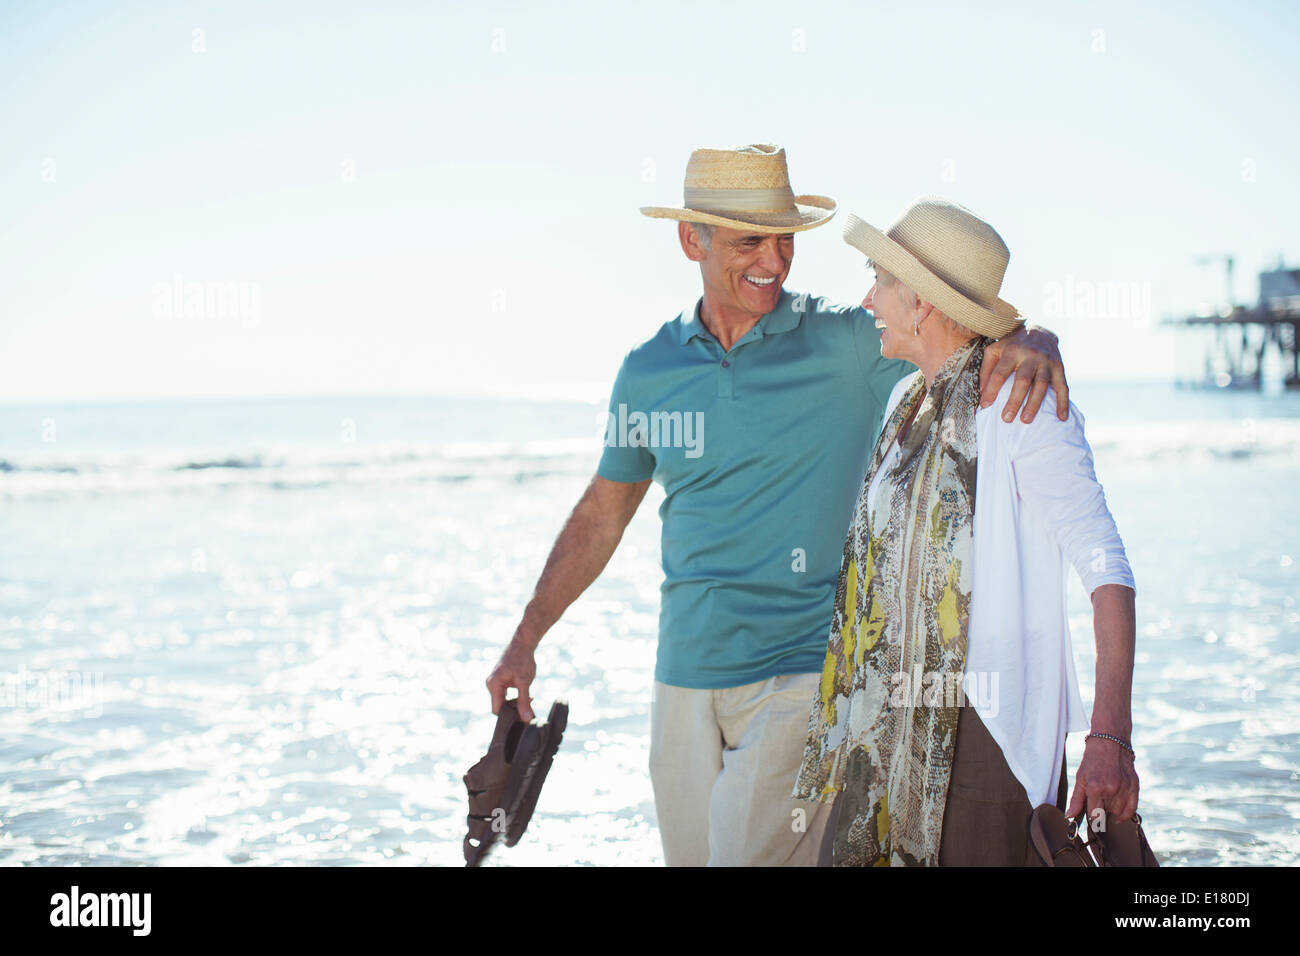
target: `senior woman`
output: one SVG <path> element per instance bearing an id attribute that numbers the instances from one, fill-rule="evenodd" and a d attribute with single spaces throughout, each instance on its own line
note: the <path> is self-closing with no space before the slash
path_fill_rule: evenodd
<path id="1" fill-rule="evenodd" d="M 1026 865 L 1036 861 L 1029 832 L 1034 807 L 1051 802 L 1066 811 L 1065 734 L 1090 727 L 1076 681 L 1065 605 L 1066 563 L 1074 565 L 1091 596 L 1097 649 L 1096 691 L 1091 726 L 1067 814 L 1103 809 L 1123 821 L 1136 812 L 1138 784 L 1132 761 L 1130 700 L 1134 639 L 1134 585 L 1124 549 L 1095 476 L 1082 418 L 1072 402 L 1067 421 L 1043 415 L 1028 425 L 1002 422 L 1008 386 L 989 408 L 979 408 L 979 371 L 985 343 L 1016 330 L 1024 320 L 998 296 L 1010 252 L 995 230 L 964 207 L 934 196 L 915 201 L 884 234 L 851 215 L 843 232 L 847 242 L 867 255 L 877 278 L 862 305 L 874 313 L 884 356 L 912 361 L 920 370 L 894 389 L 847 536 L 824 669 L 794 796 L 835 803 L 821 860 L 834 865 Z"/>

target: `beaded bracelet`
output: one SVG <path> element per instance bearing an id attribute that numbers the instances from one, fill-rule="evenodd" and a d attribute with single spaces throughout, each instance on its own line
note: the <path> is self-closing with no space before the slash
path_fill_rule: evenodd
<path id="1" fill-rule="evenodd" d="M 1125 741 L 1115 736 L 1104 733 L 1096 732 L 1091 732 L 1085 737 L 1085 741 L 1094 737 L 1106 739 L 1116 743 L 1129 753 L 1134 760 L 1136 755 L 1132 747 Z"/>

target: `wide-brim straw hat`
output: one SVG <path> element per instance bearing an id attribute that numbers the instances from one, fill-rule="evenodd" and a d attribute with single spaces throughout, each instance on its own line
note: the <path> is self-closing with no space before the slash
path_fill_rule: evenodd
<path id="1" fill-rule="evenodd" d="M 834 214 L 837 204 L 828 197 L 817 195 L 795 195 L 790 187 L 785 150 L 769 143 L 728 148 L 703 148 L 694 150 L 687 165 L 682 207 L 642 207 L 640 212 L 649 217 L 700 223 L 748 231 L 774 234 L 801 231 L 825 224 Z"/>
<path id="2" fill-rule="evenodd" d="M 1000 338 L 1020 328 L 1025 321 L 1016 308 L 998 297 L 1009 258 L 1009 248 L 991 225 L 961 205 L 939 197 L 929 196 L 915 200 L 884 233 L 854 215 L 848 215 L 842 237 L 850 244 L 944 314 L 974 332 L 992 338 Z"/>

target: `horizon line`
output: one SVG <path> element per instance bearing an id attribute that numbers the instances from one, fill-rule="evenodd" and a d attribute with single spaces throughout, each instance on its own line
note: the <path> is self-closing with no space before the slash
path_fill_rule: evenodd
<path id="1" fill-rule="evenodd" d="M 310 401 L 406 399 L 461 399 L 575 402 L 589 404 L 607 402 L 613 381 L 605 382 L 590 382 L 508 387 L 491 390 L 469 388 L 458 391 L 397 391 L 237 393 L 163 394 L 25 396 L 0 396 L 0 407 L 25 407 L 37 405 L 92 405 L 245 402 Z M 1071 380 L 1071 385 L 1181 385 L 1200 386 L 1174 376 L 1128 377 L 1081 376 Z M 1207 391 L 1221 390 L 1207 387 Z"/>

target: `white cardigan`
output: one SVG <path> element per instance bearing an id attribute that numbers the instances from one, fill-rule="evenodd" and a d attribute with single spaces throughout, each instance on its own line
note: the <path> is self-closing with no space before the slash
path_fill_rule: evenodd
<path id="1" fill-rule="evenodd" d="M 1109 582 L 1135 588 L 1125 550 L 1094 472 L 1092 454 L 1085 437 L 1083 417 L 1071 401 L 1066 422 L 1056 417 L 1055 393 L 1050 388 L 1033 423 L 1000 419 L 1015 379 L 1009 378 L 990 408 L 976 410 L 977 457 L 971 604 L 965 669 L 973 703 L 980 704 L 975 687 L 997 691 L 977 711 L 1033 806 L 1055 802 L 1067 733 L 1091 727 L 1078 688 L 1066 608 L 1067 560 L 1077 571 L 1088 593 Z M 898 460 L 898 442 L 894 442 L 868 488 L 869 508 L 874 508 L 879 480 Z M 897 383 L 885 412 L 886 421 L 919 372 Z"/>

